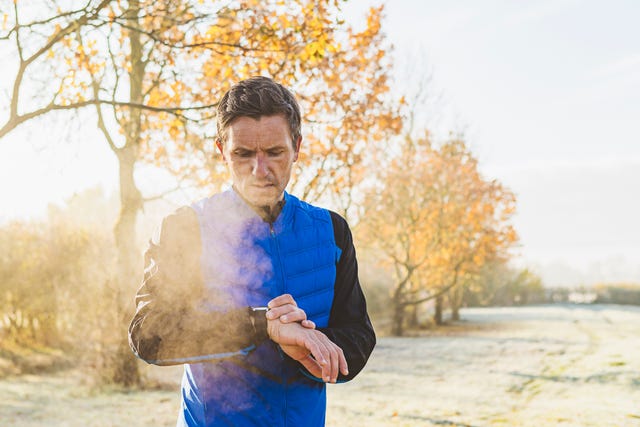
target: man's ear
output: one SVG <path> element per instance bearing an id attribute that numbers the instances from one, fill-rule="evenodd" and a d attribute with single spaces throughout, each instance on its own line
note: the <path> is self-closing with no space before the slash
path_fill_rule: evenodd
<path id="1" fill-rule="evenodd" d="M 296 143 L 295 150 L 294 158 L 294 162 L 297 161 L 301 145 L 302 140 L 302 136 L 300 136 L 297 141 Z"/>
<path id="2" fill-rule="evenodd" d="M 226 161 L 226 158 L 224 152 L 222 141 L 218 138 L 215 139 L 215 144 L 218 149 L 218 150 L 222 156 L 223 160 Z"/>

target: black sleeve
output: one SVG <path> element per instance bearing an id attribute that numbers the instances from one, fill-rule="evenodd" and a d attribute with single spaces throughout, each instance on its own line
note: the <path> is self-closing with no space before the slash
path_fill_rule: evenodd
<path id="1" fill-rule="evenodd" d="M 256 325 L 248 309 L 237 309 L 224 312 L 209 312 L 199 307 L 205 290 L 201 267 L 201 240 L 197 216 L 191 208 L 182 208 L 163 220 L 159 238 L 151 242 L 145 254 L 145 269 L 143 282 L 136 296 L 136 311 L 129 328 L 129 343 L 134 353 L 146 362 L 161 365 L 172 365 L 218 359 L 226 355 L 246 351 L 266 338 L 266 320 Z"/>
<path id="2" fill-rule="evenodd" d="M 333 304 L 331 310 L 328 328 L 319 328 L 329 339 L 343 349 L 348 365 L 350 375 L 344 376 L 340 374 L 338 381 L 348 381 L 355 377 L 364 367 L 376 343 L 376 337 L 366 309 L 366 301 L 359 282 L 357 260 L 351 232 L 346 221 L 338 214 L 330 211 L 334 229 L 335 241 L 342 251 L 337 265 Z"/>

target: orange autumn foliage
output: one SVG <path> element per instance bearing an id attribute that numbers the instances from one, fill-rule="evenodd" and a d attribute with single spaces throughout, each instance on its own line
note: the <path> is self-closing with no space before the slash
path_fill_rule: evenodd
<path id="1" fill-rule="evenodd" d="M 400 130 L 401 119 L 392 107 L 388 79 L 391 65 L 380 26 L 382 8 L 370 9 L 365 29 L 357 32 L 341 21 L 338 2 L 298 0 L 286 2 L 267 2 L 247 1 L 221 8 L 207 24 L 206 31 L 186 31 L 170 42 L 187 47 L 173 61 L 198 65 L 193 73 L 183 72 L 180 79 L 181 88 L 170 87 L 169 81 L 149 80 L 158 84 L 149 91 L 151 100 L 159 105 L 175 104 L 188 105 L 214 105 L 233 83 L 253 75 L 268 75 L 294 90 L 300 101 L 304 117 L 302 153 L 297 163 L 291 190 L 306 199 L 317 200 L 323 197 L 346 214 L 351 202 L 351 190 L 364 179 L 367 148 L 379 144 Z M 215 151 L 213 141 L 215 125 L 212 108 L 188 112 L 190 119 L 171 120 L 169 112 L 147 116 L 143 148 L 145 159 L 167 168 L 182 179 L 214 191 L 224 180 L 225 170 Z"/>
<path id="2" fill-rule="evenodd" d="M 34 23 L 17 27 L 8 14 L 5 20 L 9 32 L 29 41 L 30 49 L 24 48 L 26 79 L 30 77 L 29 70 L 49 77 L 35 92 L 31 105 L 40 104 L 43 110 L 80 108 L 96 104 L 102 112 L 99 122 L 114 152 L 131 150 L 130 157 L 168 169 L 183 182 L 211 191 L 217 189 L 226 179 L 224 168 L 214 149 L 215 123 L 215 105 L 223 93 L 236 81 L 254 75 L 267 75 L 292 88 L 300 100 L 304 116 L 302 153 L 297 164 L 291 191 L 309 200 L 323 199 L 346 214 L 352 203 L 350 190 L 363 181 L 370 150 L 400 131 L 401 119 L 395 108 L 389 81 L 391 62 L 388 53 L 391 49 L 381 29 L 382 7 L 370 9 L 362 29 L 357 31 L 344 21 L 338 0 L 244 1 L 235 2 L 166 0 L 152 2 L 115 0 L 96 0 L 74 11 L 61 3 L 39 8 L 21 3 L 22 15 L 32 17 Z M 17 111 L 2 133 L 23 121 L 28 116 Z"/>
<path id="3" fill-rule="evenodd" d="M 401 151 L 381 174 L 379 185 L 368 192 L 365 199 L 365 211 L 359 233 L 369 245 L 377 250 L 383 260 L 393 268 L 396 281 L 391 293 L 395 308 L 394 332 L 401 335 L 406 308 L 423 302 L 460 285 L 464 276 L 476 273 L 488 261 L 507 256 L 507 250 L 518 239 L 510 221 L 515 209 L 515 196 L 495 180 L 486 180 L 479 171 L 477 162 L 462 139 L 452 139 L 439 146 L 434 145 L 428 135 L 417 139 L 407 137 Z"/>

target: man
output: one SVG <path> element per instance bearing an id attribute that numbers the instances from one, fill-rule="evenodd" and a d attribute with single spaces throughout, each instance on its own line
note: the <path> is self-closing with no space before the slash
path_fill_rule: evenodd
<path id="1" fill-rule="evenodd" d="M 326 405 L 326 383 L 349 381 L 363 368 L 375 344 L 375 335 L 366 310 L 366 304 L 358 279 L 355 252 L 350 231 L 345 220 L 335 213 L 308 204 L 285 192 L 302 141 L 300 112 L 296 100 L 286 88 L 265 77 L 255 77 L 236 84 L 224 95 L 218 107 L 216 144 L 231 173 L 233 188 L 183 208 L 164 219 L 159 237 L 151 242 L 145 257 L 146 264 L 144 281 L 136 297 L 137 310 L 129 330 L 129 340 L 135 354 L 149 363 L 161 365 L 186 364 L 182 385 L 182 406 L 177 426 L 324 426 Z"/>

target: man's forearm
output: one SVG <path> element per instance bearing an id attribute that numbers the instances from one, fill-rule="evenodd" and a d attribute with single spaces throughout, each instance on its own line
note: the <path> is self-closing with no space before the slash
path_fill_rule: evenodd
<path id="1" fill-rule="evenodd" d="M 196 313 L 185 310 L 154 309 L 152 303 L 144 305 L 139 309 L 130 325 L 129 336 L 132 349 L 137 356 L 149 363 L 161 365 L 169 365 L 211 360 L 245 352 L 260 344 L 266 337 L 266 330 L 259 330 L 260 326 L 253 323 L 246 308 L 235 309 L 226 312 Z"/>
<path id="2" fill-rule="evenodd" d="M 224 311 L 214 310 L 206 311 L 203 307 L 207 298 L 201 270 L 201 244 L 199 224 L 195 212 L 190 208 L 182 208 L 164 219 L 158 236 L 151 241 L 145 256 L 145 278 L 136 296 L 136 312 L 129 329 L 130 344 L 137 356 L 152 364 L 174 364 L 211 359 L 244 351 L 266 339 L 266 326 L 262 326 L 262 331 L 257 330 L 246 307 L 238 307 Z"/>

